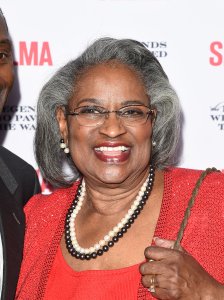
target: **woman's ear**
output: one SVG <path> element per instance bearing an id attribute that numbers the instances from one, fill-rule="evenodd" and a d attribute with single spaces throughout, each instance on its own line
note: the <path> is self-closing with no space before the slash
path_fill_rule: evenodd
<path id="1" fill-rule="evenodd" d="M 56 117 L 58 122 L 59 128 L 61 135 L 62 138 L 66 141 L 68 137 L 68 132 L 67 119 L 65 114 L 65 110 L 63 106 L 62 108 L 61 106 L 56 109 Z"/>

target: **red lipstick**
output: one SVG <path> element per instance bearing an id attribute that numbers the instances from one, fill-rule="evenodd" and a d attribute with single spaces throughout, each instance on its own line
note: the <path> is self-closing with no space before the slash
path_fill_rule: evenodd
<path id="1" fill-rule="evenodd" d="M 95 147 L 94 148 L 94 152 L 97 158 L 102 161 L 104 162 L 111 163 L 115 163 L 115 164 L 126 161 L 129 157 L 131 152 L 131 148 L 127 144 L 121 143 L 110 143 L 106 142 L 100 144 Z"/>

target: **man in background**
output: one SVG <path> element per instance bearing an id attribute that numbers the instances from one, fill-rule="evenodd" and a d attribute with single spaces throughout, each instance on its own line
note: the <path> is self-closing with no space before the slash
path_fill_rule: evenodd
<path id="1" fill-rule="evenodd" d="M 40 188 L 37 176 L 35 171 L 30 165 L 0 145 L 0 294 L 1 300 L 9 300 L 14 299 L 15 293 L 22 257 L 24 236 L 25 222 L 23 211 L 23 207 L 30 197 L 39 192 L 40 192 Z M 0 114 L 5 103 L 10 90 L 13 84 L 14 77 L 13 66 L 12 46 L 6 22 L 6 21 L 0 8 Z"/>

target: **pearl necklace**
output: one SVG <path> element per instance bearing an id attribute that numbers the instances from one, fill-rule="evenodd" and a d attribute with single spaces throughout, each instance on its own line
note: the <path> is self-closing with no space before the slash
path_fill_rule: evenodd
<path id="1" fill-rule="evenodd" d="M 102 255 L 109 250 L 109 248 L 113 247 L 123 235 L 131 226 L 140 213 L 144 206 L 151 192 L 153 186 L 154 178 L 154 167 L 150 166 L 149 175 L 143 184 L 138 194 L 131 207 L 126 214 L 118 224 L 110 231 L 104 236 L 104 238 L 94 245 L 89 248 L 83 248 L 79 245 L 76 237 L 75 226 L 75 221 L 76 217 L 82 206 L 86 191 L 84 179 L 82 181 L 79 186 L 75 199 L 73 201 L 71 206 L 68 211 L 66 216 L 65 227 L 65 238 L 66 246 L 70 254 L 74 257 L 78 259 L 85 260 L 89 260 L 98 256 Z"/>

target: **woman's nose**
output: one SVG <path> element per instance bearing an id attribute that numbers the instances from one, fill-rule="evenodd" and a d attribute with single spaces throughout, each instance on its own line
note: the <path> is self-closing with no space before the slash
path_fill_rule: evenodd
<path id="1" fill-rule="evenodd" d="M 123 134 L 126 133 L 126 129 L 122 122 L 122 121 L 118 115 L 117 116 L 116 112 L 109 112 L 105 117 L 105 119 L 103 123 L 99 128 L 99 132 L 110 137 L 115 137 Z"/>

